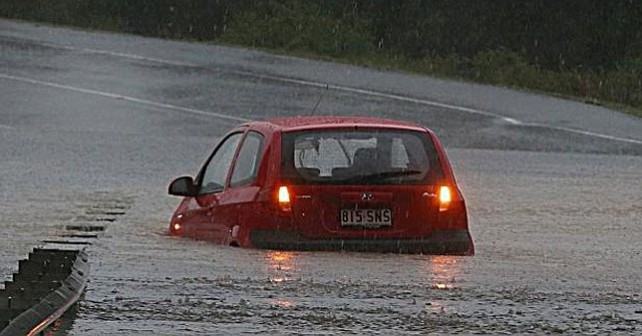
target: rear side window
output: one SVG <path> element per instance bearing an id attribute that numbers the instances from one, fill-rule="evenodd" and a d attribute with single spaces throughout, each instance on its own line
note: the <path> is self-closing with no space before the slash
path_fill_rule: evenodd
<path id="1" fill-rule="evenodd" d="M 423 132 L 382 129 L 364 129 L 360 130 L 344 129 L 327 131 L 303 131 L 284 133 L 282 139 L 282 178 L 294 184 L 422 184 L 431 183 L 442 174 L 437 161 L 437 155 L 431 140 Z"/>
<path id="2" fill-rule="evenodd" d="M 256 178 L 260 162 L 260 155 L 263 144 L 263 136 L 256 132 L 251 131 L 247 135 L 239 152 L 231 180 L 231 186 L 233 187 L 245 185 L 253 182 Z"/>

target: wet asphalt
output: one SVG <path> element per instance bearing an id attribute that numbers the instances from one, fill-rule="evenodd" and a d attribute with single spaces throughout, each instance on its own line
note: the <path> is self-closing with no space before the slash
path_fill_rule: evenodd
<path id="1" fill-rule="evenodd" d="M 103 227 L 89 251 L 92 262 L 91 282 L 76 311 L 68 317 L 60 333 L 73 335 L 130 334 L 152 335 L 231 334 L 333 334 L 524 333 L 639 334 L 642 330 L 642 143 L 642 120 L 601 107 L 511 90 L 274 55 L 244 49 L 75 30 L 0 20 L 0 280 L 10 280 L 19 259 L 42 240 L 67 234 L 76 225 Z M 477 254 L 473 258 L 342 253 L 300 253 L 238 249 L 166 236 L 167 220 L 178 200 L 165 195 L 171 177 L 195 173 L 220 136 L 243 120 L 310 113 L 319 97 L 323 97 L 316 114 L 356 114 L 413 120 L 434 129 L 443 140 L 468 203 Z"/>

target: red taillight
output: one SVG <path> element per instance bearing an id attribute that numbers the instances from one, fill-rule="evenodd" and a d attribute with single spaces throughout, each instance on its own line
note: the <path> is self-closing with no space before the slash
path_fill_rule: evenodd
<path id="1" fill-rule="evenodd" d="M 291 211 L 291 202 L 290 193 L 287 186 L 280 186 L 277 193 L 277 201 L 280 209 L 284 211 Z"/>
<path id="2" fill-rule="evenodd" d="M 444 211 L 448 210 L 449 207 L 452 200 L 452 196 L 450 188 L 447 186 L 441 186 L 439 189 L 438 195 L 439 207 L 439 211 Z"/>

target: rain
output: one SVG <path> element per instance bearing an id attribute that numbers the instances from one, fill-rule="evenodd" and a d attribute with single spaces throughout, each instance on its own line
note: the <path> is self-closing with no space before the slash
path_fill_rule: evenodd
<path id="1" fill-rule="evenodd" d="M 238 40 L 204 44 L 205 37 L 187 41 L 178 39 L 179 20 L 162 39 L 142 31 L 125 34 L 0 18 L 0 283 L 11 281 L 20 260 L 45 241 L 79 235 L 92 242 L 86 249 L 90 267 L 87 286 L 79 301 L 47 331 L 52 335 L 156 335 L 231 334 L 320 335 L 527 334 L 639 334 L 642 329 L 642 282 L 642 120 L 619 110 L 619 105 L 598 104 L 514 88 L 351 64 L 330 59 L 234 46 Z M 468 208 L 469 226 L 475 245 L 475 256 L 457 256 L 384 253 L 284 251 L 239 248 L 169 235 L 170 217 L 181 199 L 167 195 L 169 181 L 178 176 L 195 176 L 220 139 L 235 126 L 248 121 L 303 115 L 373 116 L 414 122 L 433 130 L 445 146 Z M 322 138 L 321 150 L 301 140 L 302 164 L 311 165 L 335 143 Z M 373 48 L 387 48 L 392 41 L 382 37 L 373 40 Z M 338 41 L 354 53 L 371 46 Z M 217 34 L 230 29 L 229 18 L 214 26 Z M 196 24 L 179 32 L 202 33 Z M 331 164 L 350 165 L 340 155 Z M 371 140 L 352 141 L 363 147 Z"/>

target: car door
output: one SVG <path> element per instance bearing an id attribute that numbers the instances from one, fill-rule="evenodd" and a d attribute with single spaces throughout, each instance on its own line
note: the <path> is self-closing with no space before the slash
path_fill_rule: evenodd
<path id="1" fill-rule="evenodd" d="M 229 188 L 224 195 L 219 201 L 220 210 L 228 215 L 233 220 L 227 223 L 229 232 L 227 244 L 240 245 L 244 245 L 243 242 L 239 242 L 239 230 L 243 229 L 247 229 L 246 225 L 251 223 L 252 219 L 257 212 L 255 201 L 260 188 L 257 182 L 258 171 L 261 164 L 262 154 L 264 147 L 264 136 L 260 133 L 256 131 L 249 131 L 245 136 L 234 163 L 229 183 Z"/>
<path id="2" fill-rule="evenodd" d="M 221 243 L 226 239 L 228 230 L 225 226 L 226 219 L 224 218 L 227 214 L 219 208 L 220 202 L 225 200 L 226 186 L 227 179 L 239 144 L 243 134 L 240 130 L 229 135 L 219 144 L 202 169 L 197 178 L 196 183 L 198 189 L 198 193 L 185 215 L 186 221 L 184 225 L 186 234 L 195 238 L 209 240 Z"/>

